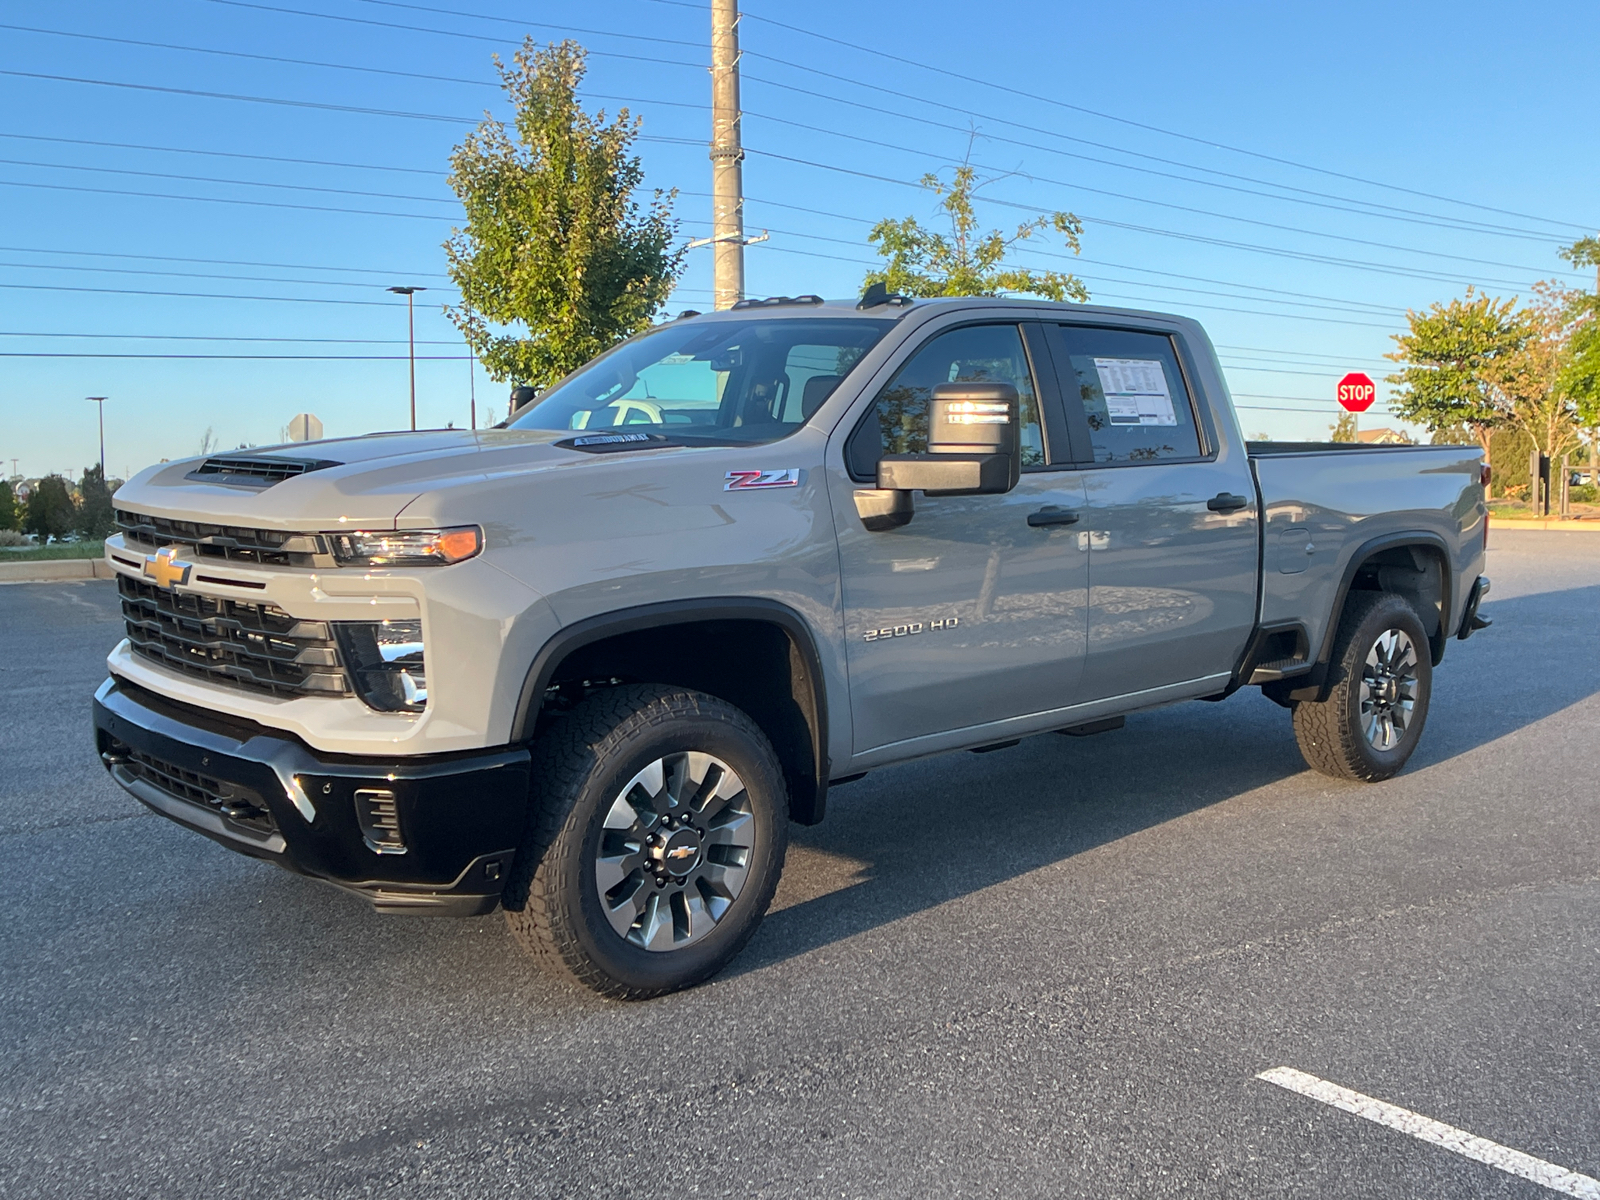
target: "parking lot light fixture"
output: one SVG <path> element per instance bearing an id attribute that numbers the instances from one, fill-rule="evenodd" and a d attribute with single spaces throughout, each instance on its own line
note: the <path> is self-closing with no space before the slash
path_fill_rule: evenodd
<path id="1" fill-rule="evenodd" d="M 99 462 L 101 473 L 102 485 L 105 480 L 105 456 L 103 410 L 103 403 L 109 397 L 101 396 L 90 396 L 85 399 L 97 403 L 99 416 Z"/>
<path id="2" fill-rule="evenodd" d="M 406 297 L 408 308 L 408 334 L 410 377 L 410 429 L 416 431 L 415 375 L 414 306 L 414 294 L 428 289 L 418 286 L 391 286 L 386 290 Z"/>

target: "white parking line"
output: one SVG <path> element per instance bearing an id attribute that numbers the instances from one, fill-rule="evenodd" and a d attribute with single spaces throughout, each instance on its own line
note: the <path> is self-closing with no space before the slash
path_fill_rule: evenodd
<path id="1" fill-rule="evenodd" d="M 1585 1200 L 1600 1200 L 1600 1181 L 1401 1108 L 1288 1067 L 1279 1067 L 1260 1073 L 1256 1078 L 1396 1130 L 1558 1192 Z"/>

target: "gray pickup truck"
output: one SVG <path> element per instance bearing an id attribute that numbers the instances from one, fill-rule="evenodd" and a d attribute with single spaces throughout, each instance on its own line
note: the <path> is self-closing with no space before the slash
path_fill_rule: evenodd
<path id="1" fill-rule="evenodd" d="M 1128 713 L 1257 686 L 1286 709 L 1307 763 L 1337 778 L 1378 781 L 1400 771 L 1418 742 L 1446 644 L 1483 626 L 1486 472 L 1477 448 L 1244 444 L 1211 343 L 1193 320 L 1143 312 L 986 298 L 911 302 L 878 289 L 854 303 L 780 297 L 666 322 L 600 356 L 492 430 L 393 433 L 213 456 L 151 467 L 116 493 L 120 533 L 106 542 L 127 623 L 93 707 L 97 748 L 115 780 L 150 808 L 233 849 L 361 894 L 381 911 L 475 915 L 502 906 L 517 940 L 542 961 L 608 996 L 644 998 L 704 980 L 736 955 L 765 914 L 784 862 L 788 822 L 821 822 L 830 787 L 892 763 L 950 751 L 997 749 L 1034 734 L 1113 730 Z"/>

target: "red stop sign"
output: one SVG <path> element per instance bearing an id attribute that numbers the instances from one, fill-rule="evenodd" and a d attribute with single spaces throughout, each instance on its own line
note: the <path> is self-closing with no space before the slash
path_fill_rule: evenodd
<path id="1" fill-rule="evenodd" d="M 1353 372 L 1343 377 L 1339 383 L 1337 391 L 1338 402 L 1348 411 L 1355 413 L 1365 412 L 1374 402 L 1376 397 L 1375 383 L 1365 373 Z"/>

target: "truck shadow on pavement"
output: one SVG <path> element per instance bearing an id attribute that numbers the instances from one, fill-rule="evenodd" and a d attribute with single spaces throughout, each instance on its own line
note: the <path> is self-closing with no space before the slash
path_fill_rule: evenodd
<path id="1" fill-rule="evenodd" d="M 748 949 L 724 973 L 725 979 L 776 964 L 1308 771 L 1295 744 L 1289 713 L 1248 688 L 1221 704 L 1191 703 L 1130 717 L 1125 729 L 1082 739 L 1053 735 L 1031 737 L 1012 749 L 982 754 L 950 754 L 876 772 L 830 793 L 827 820 L 815 828 L 791 827 L 790 865 L 776 905 Z M 1451 641 L 1438 673 L 1428 727 L 1407 772 L 1422 770 L 1491 743 L 1600 691 L 1596 672 L 1575 663 L 1592 663 L 1600 634 L 1580 618 L 1600 607 L 1600 586 L 1527 595 L 1484 606 L 1495 626 L 1465 643 Z M 1365 788 L 1317 776 L 1318 787 Z"/>

